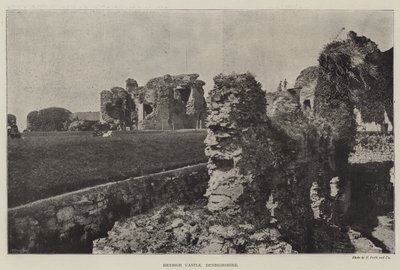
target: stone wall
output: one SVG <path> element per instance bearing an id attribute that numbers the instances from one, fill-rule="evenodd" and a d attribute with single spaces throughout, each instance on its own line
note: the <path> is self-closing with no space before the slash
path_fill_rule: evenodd
<path id="1" fill-rule="evenodd" d="M 126 89 L 115 87 L 109 91 L 101 91 L 101 112 L 102 120 L 112 125 L 124 127 L 136 128 L 142 130 L 162 130 L 185 129 L 196 129 L 205 127 L 206 111 L 206 104 L 204 96 L 204 81 L 198 80 L 199 74 L 187 74 L 173 75 L 166 74 L 166 75 L 150 79 L 144 86 L 139 86 L 136 80 L 130 78 L 126 80 Z"/>
<path id="2" fill-rule="evenodd" d="M 132 127 L 135 123 L 135 122 L 132 116 L 135 114 L 135 104 L 130 95 L 126 90 L 120 87 L 113 87 L 110 91 L 106 90 L 102 91 L 100 97 L 101 121 L 109 124 L 112 129 L 125 129 L 125 127 Z"/>
<path id="3" fill-rule="evenodd" d="M 131 88 L 132 95 L 138 108 L 138 129 L 155 129 L 159 130 L 164 129 L 193 129 L 197 128 L 201 120 L 204 125 L 206 114 L 206 105 L 204 97 L 204 92 L 203 88 L 204 82 L 197 79 L 200 75 L 196 74 L 184 74 L 172 76 L 168 74 L 161 77 L 154 78 L 148 81 L 144 87 Z M 140 106 L 146 106 L 147 109 L 140 110 Z"/>
<path id="4" fill-rule="evenodd" d="M 233 215 L 238 214 L 252 213 L 260 204 L 265 204 L 265 200 L 259 200 L 258 193 L 267 193 L 266 188 L 252 182 L 259 182 L 260 171 L 254 167 L 258 165 L 247 158 L 251 155 L 256 159 L 258 153 L 263 152 L 263 144 L 267 144 L 267 136 L 270 132 L 266 126 L 262 127 L 266 120 L 264 92 L 260 89 L 260 85 L 252 76 L 245 74 L 228 76 L 218 76 L 214 78 L 215 86 L 209 94 L 208 120 L 207 118 L 208 132 L 206 140 L 206 154 L 209 158 L 208 166 L 210 177 L 210 182 L 206 195 L 209 199 L 208 204 L 208 209 L 215 212 L 222 211 Z M 264 163 L 267 167 L 275 161 L 271 155 L 267 155 L 258 163 Z M 241 209 L 246 205 L 240 205 L 239 200 L 244 203 L 249 200 L 248 196 L 253 197 L 251 209 Z M 271 147 L 275 146 L 271 142 Z"/>
<path id="5" fill-rule="evenodd" d="M 170 202 L 183 203 L 195 203 L 202 199 L 209 179 L 205 164 L 199 164 L 178 169 L 135 178 L 130 178 L 126 180 L 97 186 L 38 201 L 25 205 L 13 208 L 8 210 L 8 249 L 10 253 L 75 253 L 90 252 L 93 240 L 100 237 L 104 237 L 116 220 L 133 215 L 144 213 L 156 206 L 160 206 Z"/>
<path id="6" fill-rule="evenodd" d="M 356 138 L 356 144 L 349 158 L 349 163 L 358 163 L 379 162 L 394 161 L 394 138 L 393 134 L 388 134 L 377 132 L 358 132 Z"/>

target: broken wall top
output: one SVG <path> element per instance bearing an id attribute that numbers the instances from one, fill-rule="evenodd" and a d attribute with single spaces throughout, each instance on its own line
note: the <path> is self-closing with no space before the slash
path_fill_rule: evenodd
<path id="1" fill-rule="evenodd" d="M 202 86 L 205 84 L 203 81 L 196 79 L 200 76 L 197 74 L 183 74 L 172 76 L 168 74 L 165 75 L 160 77 L 153 78 L 146 83 L 145 88 L 156 89 L 160 88 L 162 86 L 168 86 L 176 88 L 177 87 L 189 87 L 193 85 Z"/>
<path id="2" fill-rule="evenodd" d="M 159 97 L 173 97 L 173 89 L 188 88 L 195 87 L 201 95 L 204 95 L 204 90 L 201 88 L 205 85 L 204 81 L 198 80 L 196 79 L 200 76 L 197 74 L 187 74 L 173 75 L 166 74 L 166 75 L 158 77 L 151 79 L 147 82 L 145 86 L 136 87 L 136 83 L 132 83 L 133 87 L 129 88 L 132 93 L 133 97 L 137 98 L 140 103 L 155 103 Z M 134 79 L 128 79 L 127 84 L 128 89 L 128 81 Z"/>
<path id="3" fill-rule="evenodd" d="M 265 121 L 266 113 L 266 106 L 265 93 L 261 88 L 261 84 L 255 80 L 254 76 L 248 73 L 249 74 L 236 74 L 226 75 L 220 74 L 214 78 L 215 87 L 211 90 L 207 99 L 209 104 L 208 108 L 209 112 L 209 125 L 216 125 L 223 126 L 236 125 L 244 127 L 253 125 Z"/>

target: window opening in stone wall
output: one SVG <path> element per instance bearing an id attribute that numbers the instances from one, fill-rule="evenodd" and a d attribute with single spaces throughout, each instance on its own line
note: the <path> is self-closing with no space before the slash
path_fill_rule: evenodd
<path id="1" fill-rule="evenodd" d="M 153 112 L 153 108 L 148 104 L 144 104 L 143 106 L 144 110 L 144 115 L 145 117 Z"/>
<path id="2" fill-rule="evenodd" d="M 309 99 L 305 99 L 303 103 L 303 108 L 306 110 L 311 109 L 311 103 Z"/>
<path id="3" fill-rule="evenodd" d="M 188 102 L 190 95 L 191 91 L 190 88 L 180 88 L 176 89 L 176 91 L 179 95 L 182 101 L 186 104 Z"/>
<path id="4" fill-rule="evenodd" d="M 234 163 L 233 159 L 223 159 L 213 158 L 213 163 L 217 166 L 218 170 L 224 171 L 228 171 L 232 169 L 234 167 Z"/>

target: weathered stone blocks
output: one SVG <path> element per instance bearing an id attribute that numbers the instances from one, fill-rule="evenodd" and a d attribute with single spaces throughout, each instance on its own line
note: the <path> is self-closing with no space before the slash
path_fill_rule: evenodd
<path id="1" fill-rule="evenodd" d="M 223 211 L 232 215 L 243 210 L 239 205 L 239 199 L 244 196 L 252 196 L 258 193 L 248 189 L 252 187 L 251 183 L 259 176 L 252 163 L 244 159 L 245 153 L 253 146 L 245 141 L 252 141 L 256 135 L 254 131 L 260 124 L 264 123 L 266 118 L 265 111 L 265 97 L 260 84 L 249 74 L 226 76 L 220 75 L 214 78 L 215 85 L 214 89 L 210 91 L 208 101 L 208 117 L 207 121 L 208 133 L 206 140 L 206 154 L 209 158 L 209 165 L 210 182 L 206 195 L 209 198 L 208 209 L 212 211 Z"/>
<path id="2" fill-rule="evenodd" d="M 192 203 L 203 200 L 203 195 L 206 189 L 208 178 L 205 164 L 201 164 L 151 175 L 124 180 L 119 182 L 106 184 L 73 192 L 10 209 L 8 213 L 9 245 L 9 253 L 55 253 L 78 252 L 91 252 L 93 239 L 105 236 L 106 232 L 111 228 L 114 222 L 120 218 L 145 212 L 153 207 L 171 202 Z"/>
<path id="3" fill-rule="evenodd" d="M 132 120 L 132 115 L 135 111 L 135 105 L 129 93 L 125 89 L 118 87 L 114 87 L 109 91 L 105 90 L 101 92 L 101 101 L 100 99 L 101 115 L 102 121 L 108 123 L 112 129 L 131 127 L 135 123 L 133 118 Z"/>
<path id="4" fill-rule="evenodd" d="M 101 91 L 101 109 L 102 121 L 109 123 L 112 128 L 120 127 L 123 128 L 128 127 L 142 129 L 170 130 L 175 129 L 196 129 L 204 127 L 206 115 L 206 106 L 203 87 L 205 83 L 197 79 L 199 74 L 183 74 L 174 76 L 166 75 L 149 80 L 145 86 L 138 86 L 137 80 L 131 79 L 126 80 L 126 89 L 115 87 L 108 91 Z"/>

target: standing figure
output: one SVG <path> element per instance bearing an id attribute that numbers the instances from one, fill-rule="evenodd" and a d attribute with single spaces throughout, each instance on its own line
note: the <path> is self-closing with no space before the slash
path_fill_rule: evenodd
<path id="1" fill-rule="evenodd" d="M 280 81 L 277 89 L 278 92 L 282 91 L 282 81 Z"/>
<path id="2" fill-rule="evenodd" d="M 283 89 L 286 90 L 287 90 L 287 84 L 288 84 L 286 79 L 285 77 L 283 84 Z"/>

